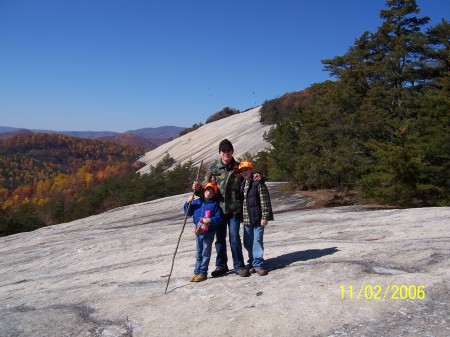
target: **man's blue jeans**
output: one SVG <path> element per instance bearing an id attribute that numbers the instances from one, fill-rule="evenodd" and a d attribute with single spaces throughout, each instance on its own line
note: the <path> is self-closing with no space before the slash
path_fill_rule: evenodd
<path id="1" fill-rule="evenodd" d="M 241 239 L 239 231 L 240 227 L 240 217 L 237 215 L 233 215 L 229 216 L 225 216 L 223 221 L 218 227 L 216 231 L 216 239 L 215 246 L 217 255 L 216 262 L 216 267 L 227 267 L 227 260 L 228 262 L 227 253 L 226 239 L 227 233 L 227 226 L 229 229 L 229 239 L 233 262 L 233 266 L 234 270 L 245 267 L 242 250 L 242 246 Z"/>
<path id="2" fill-rule="evenodd" d="M 260 225 L 254 226 L 244 225 L 244 245 L 247 251 L 248 251 L 249 259 L 248 261 L 250 265 L 256 269 L 263 267 L 264 261 L 263 255 L 264 255 L 263 237 L 264 233 L 264 228 Z"/>
<path id="3" fill-rule="evenodd" d="M 212 244 L 214 240 L 214 233 L 206 233 L 202 235 L 196 235 L 196 261 L 194 270 L 194 274 L 201 274 L 207 276 L 208 268 L 211 256 Z"/>

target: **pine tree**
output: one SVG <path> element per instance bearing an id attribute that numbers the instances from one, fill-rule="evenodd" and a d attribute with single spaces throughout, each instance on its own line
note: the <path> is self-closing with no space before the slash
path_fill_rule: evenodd
<path id="1" fill-rule="evenodd" d="M 299 184 L 310 188 L 321 187 L 342 187 L 355 182 L 366 197 L 377 201 L 406 206 L 413 205 L 432 205 L 448 203 L 449 177 L 449 113 L 450 109 L 448 92 L 449 74 L 449 25 L 445 20 L 425 33 L 423 29 L 429 21 L 429 17 L 418 17 L 419 9 L 414 0 L 389 0 L 386 4 L 388 8 L 381 11 L 382 24 L 375 33 L 364 32 L 346 54 L 322 61 L 326 70 L 338 80 L 334 82 L 315 85 L 310 90 L 321 88 L 321 95 L 315 95 L 312 104 L 306 109 L 290 116 L 277 125 L 272 138 L 273 150 L 270 157 L 281 160 L 285 164 L 284 174 L 295 178 Z"/>

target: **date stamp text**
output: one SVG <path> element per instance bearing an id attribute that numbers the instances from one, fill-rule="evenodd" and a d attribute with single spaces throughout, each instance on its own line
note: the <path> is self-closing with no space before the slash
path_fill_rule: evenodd
<path id="1" fill-rule="evenodd" d="M 351 285 L 346 286 L 342 285 L 340 287 L 342 300 L 348 299 L 353 300 L 424 300 L 426 296 L 425 287 L 424 285 L 394 285 L 396 284 L 384 286 L 378 285 L 362 285 L 359 287 L 355 287 Z"/>

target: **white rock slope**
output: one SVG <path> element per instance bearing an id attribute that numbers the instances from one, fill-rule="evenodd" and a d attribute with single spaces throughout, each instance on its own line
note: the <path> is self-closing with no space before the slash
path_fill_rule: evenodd
<path id="1" fill-rule="evenodd" d="M 95 216 L 31 232 L 0 238 L 0 337 L 15 337 L 108 336 L 112 337 L 171 336 L 295 336 L 303 337 L 355 336 L 450 337 L 450 208 L 370 210 L 357 206 L 302 211 L 306 201 L 297 194 L 289 195 L 276 191 L 277 183 L 269 183 L 275 211 L 275 221 L 269 223 L 265 235 L 265 255 L 270 270 L 269 275 L 243 278 L 231 273 L 223 277 L 196 284 L 187 281 L 193 270 L 195 250 L 193 224 L 189 219 L 179 247 L 168 293 L 164 293 L 173 254 L 183 222 L 182 206 L 189 194 L 180 195 L 120 208 Z M 211 269 L 216 256 L 213 252 Z"/>
<path id="2" fill-rule="evenodd" d="M 140 173 L 148 172 L 150 166 L 154 166 L 167 154 L 174 158 L 177 164 L 186 162 L 192 160 L 194 164 L 198 164 L 203 159 L 205 163 L 211 162 L 218 157 L 218 147 L 221 140 L 225 138 L 229 139 L 232 143 L 235 151 L 234 155 L 236 158 L 245 152 L 256 153 L 270 147 L 270 143 L 266 142 L 263 138 L 263 134 L 272 127 L 269 125 L 263 125 L 259 122 L 260 116 L 260 107 L 214 122 L 209 123 L 190 133 L 166 143 L 151 151 L 146 153 L 140 160 L 147 165 L 140 170 Z"/>

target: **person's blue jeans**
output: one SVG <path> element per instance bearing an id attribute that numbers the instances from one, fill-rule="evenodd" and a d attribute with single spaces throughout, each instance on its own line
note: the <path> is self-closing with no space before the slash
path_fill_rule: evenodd
<path id="1" fill-rule="evenodd" d="M 215 246 L 217 255 L 216 260 L 216 267 L 227 267 L 227 263 L 228 259 L 227 254 L 226 238 L 227 234 L 227 228 L 229 228 L 229 239 L 233 262 L 233 267 L 236 271 L 237 269 L 245 267 L 243 255 L 242 250 L 242 246 L 241 239 L 239 231 L 240 227 L 240 217 L 237 215 L 233 215 L 229 216 L 225 216 L 223 221 L 218 227 L 216 231 L 216 239 Z"/>
<path id="2" fill-rule="evenodd" d="M 208 268 L 211 256 L 212 244 L 214 240 L 214 233 L 204 233 L 206 234 L 196 236 L 196 261 L 194 269 L 194 274 L 200 275 L 201 274 L 207 276 Z"/>
<path id="3" fill-rule="evenodd" d="M 256 269 L 263 267 L 264 263 L 264 257 L 263 259 L 264 251 L 263 238 L 264 232 L 264 228 L 260 225 L 254 226 L 244 225 L 244 245 L 248 253 L 249 259 L 248 261 L 250 265 Z"/>

